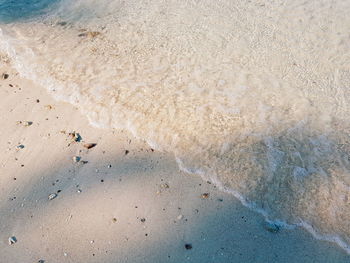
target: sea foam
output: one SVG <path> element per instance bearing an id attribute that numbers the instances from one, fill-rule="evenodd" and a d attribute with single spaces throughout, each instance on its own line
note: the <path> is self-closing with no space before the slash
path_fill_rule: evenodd
<path id="1" fill-rule="evenodd" d="M 252 3 L 225 1 L 152 1 L 107 1 L 79 0 L 70 5 L 68 1 L 61 1 L 42 16 L 0 25 L 0 49 L 12 58 L 13 64 L 22 75 L 42 85 L 57 99 L 67 101 L 75 105 L 98 127 L 128 128 L 134 135 L 147 141 L 155 148 L 174 153 L 180 168 L 185 172 L 197 174 L 214 183 L 222 190 L 231 193 L 245 205 L 263 215 L 267 221 L 285 227 L 302 226 L 317 238 L 337 243 L 350 254 L 350 161 L 349 117 L 350 81 L 348 33 L 350 22 L 347 12 L 350 6 L 348 1 L 325 2 L 323 6 L 316 1 L 294 1 L 280 6 L 277 2 L 269 3 L 263 8 L 258 8 Z"/>

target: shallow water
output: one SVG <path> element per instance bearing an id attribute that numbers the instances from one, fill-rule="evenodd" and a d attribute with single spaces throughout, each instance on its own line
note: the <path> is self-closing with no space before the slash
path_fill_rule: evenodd
<path id="1" fill-rule="evenodd" d="M 21 74 L 40 83 L 55 97 L 75 104 L 85 113 L 93 124 L 102 127 L 118 127 L 130 129 L 135 135 L 148 141 L 153 147 L 174 153 L 181 168 L 189 172 L 198 174 L 237 196 L 244 204 L 261 213 L 269 220 L 290 225 L 302 225 L 317 237 L 336 242 L 350 254 L 350 139 L 349 135 L 350 93 L 350 30 L 350 1 L 277 1 L 265 3 L 238 1 L 132 1 L 82 0 L 73 2 L 62 0 L 50 9 L 44 8 L 46 14 L 26 21 L 15 21 L 1 25 L 0 49 L 8 54 Z"/>

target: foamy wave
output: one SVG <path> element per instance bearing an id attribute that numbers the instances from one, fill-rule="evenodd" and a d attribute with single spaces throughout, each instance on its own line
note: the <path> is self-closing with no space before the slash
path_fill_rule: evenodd
<path id="1" fill-rule="evenodd" d="M 85 0 L 69 6 L 66 1 L 53 13 L 40 20 L 1 26 L 0 46 L 12 59 L 15 67 L 24 77 L 34 80 L 45 88 L 57 99 L 67 101 L 79 107 L 93 125 L 101 127 L 126 128 L 135 136 L 144 139 L 154 148 L 175 153 L 180 169 L 188 173 L 198 174 L 205 180 L 210 180 L 222 190 L 232 194 L 246 206 L 263 215 L 268 222 L 285 227 L 302 226 L 317 238 L 334 242 L 349 253 L 350 233 L 350 176 L 349 106 L 350 90 L 349 49 L 346 45 L 349 18 L 342 3 L 336 3 L 326 15 L 321 8 L 314 19 L 319 23 L 303 23 L 272 3 L 263 13 L 255 14 L 253 8 L 243 16 L 238 10 L 247 10 L 237 3 L 204 1 L 197 5 L 179 2 L 162 4 L 158 2 L 131 1 L 124 5 L 118 1 L 110 1 L 108 14 L 93 0 Z M 267 18 L 266 10 L 273 10 L 284 15 L 278 23 Z M 298 12 L 306 19 L 312 19 L 302 6 L 298 8 L 290 4 L 283 7 Z M 330 17 L 338 32 L 319 25 L 325 21 L 325 17 Z M 290 30 L 289 26 L 306 29 L 301 31 Z"/>

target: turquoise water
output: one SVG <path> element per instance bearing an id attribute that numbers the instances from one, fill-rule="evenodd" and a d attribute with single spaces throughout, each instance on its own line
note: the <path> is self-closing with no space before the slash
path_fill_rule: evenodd
<path id="1" fill-rule="evenodd" d="M 42 15 L 48 12 L 50 8 L 55 4 L 61 0 L 0 0 L 0 21 L 8 23 L 23 20 L 29 19 L 34 17 Z"/>

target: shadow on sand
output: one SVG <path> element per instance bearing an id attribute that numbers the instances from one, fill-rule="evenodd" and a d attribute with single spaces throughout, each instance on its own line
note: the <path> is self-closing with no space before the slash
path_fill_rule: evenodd
<path id="1" fill-rule="evenodd" d="M 309 234 L 302 230 L 282 230 L 276 234 L 265 231 L 263 218 L 242 206 L 234 197 L 219 191 L 211 184 L 205 183 L 198 177 L 189 176 L 179 172 L 176 163 L 154 151 L 151 158 L 143 153 L 107 157 L 91 159 L 84 165 L 77 165 L 63 159 L 58 167 L 41 167 L 31 173 L 35 175 L 29 183 L 20 187 L 16 194 L 16 200 L 7 201 L 0 207 L 1 221 L 1 239 L 5 240 L 10 235 L 16 235 L 19 241 L 15 246 L 0 246 L 3 262 L 17 262 L 21 254 L 34 262 L 43 258 L 47 262 L 199 262 L 345 262 L 349 262 L 350 257 L 333 244 L 314 240 Z M 60 191 L 54 200 L 48 201 L 48 195 Z M 210 193 L 210 197 L 204 200 L 199 197 L 204 192 Z M 192 245 L 192 249 L 184 249 L 187 243 Z M 179 214 L 183 215 L 183 219 L 178 219 Z M 162 186 L 165 182 L 170 188 Z M 107 168 L 110 163 L 113 168 Z"/>

